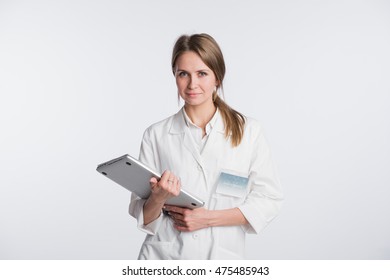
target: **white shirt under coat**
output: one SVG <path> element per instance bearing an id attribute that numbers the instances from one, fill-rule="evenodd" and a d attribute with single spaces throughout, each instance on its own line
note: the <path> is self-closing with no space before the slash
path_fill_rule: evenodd
<path id="1" fill-rule="evenodd" d="M 185 114 L 183 107 L 178 113 L 147 128 L 142 141 L 139 160 L 160 173 L 168 169 L 181 179 L 182 187 L 191 193 L 205 201 L 205 208 L 211 210 L 220 210 L 238 207 L 249 223 L 243 226 L 231 226 L 211 227 L 189 232 L 182 232 L 175 229 L 170 218 L 162 213 L 157 219 L 147 225 L 143 225 L 143 206 L 146 201 L 132 193 L 129 213 L 137 219 L 139 229 L 147 233 L 145 240 L 141 247 L 138 259 L 243 259 L 245 251 L 245 233 L 256 234 L 262 231 L 272 219 L 276 217 L 279 212 L 282 201 L 282 194 L 279 182 L 268 145 L 261 126 L 258 122 L 247 117 L 242 141 L 238 147 L 232 147 L 230 140 L 225 138 L 223 121 L 218 109 L 210 124 L 210 130 L 203 148 L 199 149 L 192 135 Z M 243 196 L 237 197 L 222 193 L 216 190 L 219 177 L 222 171 L 249 178 L 249 183 Z"/>

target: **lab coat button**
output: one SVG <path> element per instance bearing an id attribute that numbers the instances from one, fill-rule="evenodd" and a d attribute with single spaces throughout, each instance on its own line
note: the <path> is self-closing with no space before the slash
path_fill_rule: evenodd
<path id="1" fill-rule="evenodd" d="M 200 236 L 196 233 L 194 233 L 193 236 L 194 239 L 196 239 Z"/>

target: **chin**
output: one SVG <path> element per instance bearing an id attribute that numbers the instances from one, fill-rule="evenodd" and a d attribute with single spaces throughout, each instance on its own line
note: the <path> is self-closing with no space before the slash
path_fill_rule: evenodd
<path id="1" fill-rule="evenodd" d="M 185 101 L 185 104 L 189 106 L 196 106 L 200 104 L 201 103 L 189 101 Z"/>

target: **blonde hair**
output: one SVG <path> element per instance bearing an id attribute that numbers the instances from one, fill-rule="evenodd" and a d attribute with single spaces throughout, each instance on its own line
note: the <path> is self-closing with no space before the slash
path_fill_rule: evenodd
<path id="1" fill-rule="evenodd" d="M 178 38 L 173 48 L 171 64 L 173 73 L 175 73 L 175 65 L 178 58 L 185 52 L 190 51 L 195 52 L 208 67 L 213 71 L 217 81 L 217 89 L 213 94 L 213 100 L 215 105 L 219 110 L 221 114 L 225 128 L 225 137 L 227 138 L 231 135 L 231 143 L 233 147 L 238 146 L 241 142 L 244 133 L 245 119 L 244 115 L 234 110 L 225 102 L 222 99 L 217 92 L 219 91 L 223 92 L 223 81 L 226 70 L 223 55 L 221 50 L 214 38 L 207 34 L 203 33 L 201 34 L 183 35 Z"/>

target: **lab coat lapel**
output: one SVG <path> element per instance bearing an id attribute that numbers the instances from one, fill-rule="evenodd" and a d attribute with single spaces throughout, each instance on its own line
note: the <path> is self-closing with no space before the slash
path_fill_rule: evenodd
<path id="1" fill-rule="evenodd" d="M 185 122 L 184 117 L 182 110 L 184 110 L 184 108 L 182 108 L 175 116 L 173 120 L 172 126 L 170 130 L 170 133 L 175 134 L 181 134 L 183 146 L 189 151 L 197 162 L 198 164 L 202 166 L 202 162 L 200 154 L 192 138 L 191 133 L 188 127 Z"/>
<path id="2" fill-rule="evenodd" d="M 221 115 L 218 110 L 218 114 L 217 119 L 204 148 L 202 152 L 202 158 L 205 163 L 209 160 L 214 160 L 220 158 L 220 156 L 224 153 L 225 149 L 225 142 L 226 142 L 224 134 L 224 125 L 223 120 Z M 210 157 L 210 159 L 207 158 Z"/>
<path id="3" fill-rule="evenodd" d="M 199 165 L 203 166 L 201 157 L 199 151 L 196 147 L 196 145 L 193 138 L 192 139 L 191 133 L 188 127 L 186 125 L 185 130 L 185 132 L 183 136 L 183 143 L 186 148 L 190 151 L 195 159 L 198 163 Z"/>

